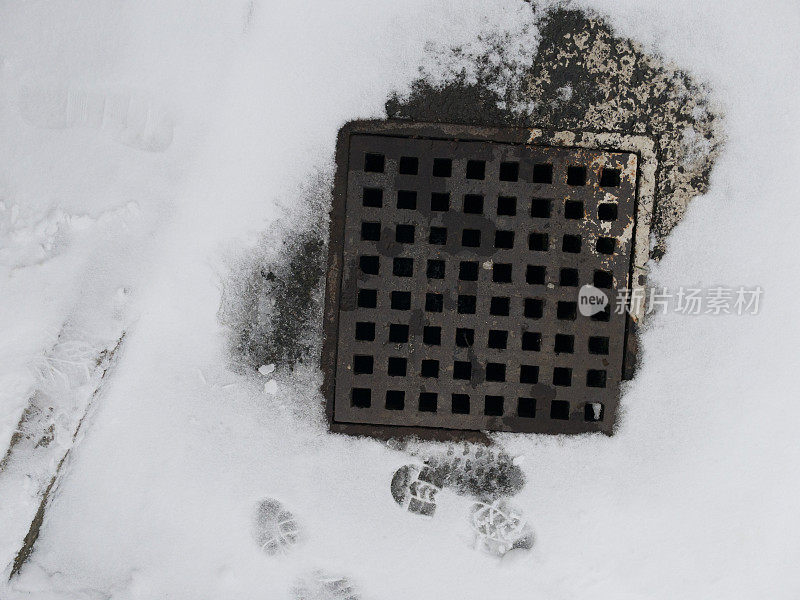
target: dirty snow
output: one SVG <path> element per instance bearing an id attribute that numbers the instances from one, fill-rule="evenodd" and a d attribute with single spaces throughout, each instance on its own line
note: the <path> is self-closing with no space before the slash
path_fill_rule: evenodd
<path id="1" fill-rule="evenodd" d="M 473 548 L 469 500 L 443 488 L 434 517 L 426 520 L 399 509 L 388 490 L 392 475 L 410 456 L 375 441 L 328 435 L 312 385 L 320 375 L 305 367 L 286 385 L 229 369 L 225 332 L 217 319 L 227 255 L 255 242 L 280 212 L 274 207 L 331 158 L 337 129 L 348 118 L 381 116 L 386 95 L 407 85 L 426 61 L 426 44 L 464 46 L 520 30 L 528 6 L 517 2 L 349 2 L 271 3 L 254 0 L 233 3 L 56 1 L 3 6 L 0 23 L 0 446 L 5 449 L 28 399 L 42 383 L 42 364 L 66 323 L 86 327 L 87 338 L 113 337 L 121 325 L 127 332 L 117 367 L 51 504 L 34 553 L 19 577 L 5 581 L 19 541 L 8 499 L 0 496 L 0 597 L 86 599 L 348 597 L 376 598 L 796 598 L 800 593 L 800 519 L 795 506 L 800 487 L 796 374 L 798 325 L 795 233 L 800 225 L 798 119 L 800 10 L 795 3 L 582 1 L 609 16 L 612 25 L 708 81 L 725 110 L 728 142 L 712 173 L 711 192 L 693 202 L 651 275 L 658 285 L 761 285 L 764 307 L 757 317 L 660 315 L 642 336 L 642 367 L 625 390 L 621 428 L 615 437 L 495 436 L 524 472 L 528 484 L 512 501 L 534 530 L 534 550 L 500 559 Z M 266 497 L 288 509 L 304 532 L 288 553 L 268 556 L 254 539 L 253 514 Z"/>

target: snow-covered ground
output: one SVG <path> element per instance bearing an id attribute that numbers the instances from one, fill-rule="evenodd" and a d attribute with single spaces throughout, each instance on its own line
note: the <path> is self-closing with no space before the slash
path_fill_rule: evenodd
<path id="1" fill-rule="evenodd" d="M 795 2 L 582 0 L 579 4 L 604 13 L 615 28 L 709 83 L 725 114 L 727 144 L 713 171 L 710 193 L 695 200 L 668 242 L 668 252 L 652 273 L 652 282 L 666 286 L 760 286 L 765 290 L 758 316 L 656 316 L 642 337 L 642 368 L 624 390 L 622 424 L 614 437 L 495 436 L 525 472 L 527 485 L 513 501 L 527 516 L 536 535 L 533 550 L 499 559 L 471 548 L 467 499 L 442 491 L 435 518 L 419 518 L 399 509 L 389 493 L 390 475 L 410 457 L 377 441 L 327 435 L 318 399 L 304 392 L 320 375 L 307 368 L 296 375 L 303 385 L 281 382 L 274 394 L 264 394 L 264 377 L 231 371 L 225 330 L 217 316 L 230 258 L 254 244 L 310 176 L 330 165 L 337 130 L 347 119 L 383 116 L 383 102 L 393 89 L 404 89 L 427 59 L 426 47 L 473 43 L 480 32 L 514 30 L 530 18 L 528 5 L 517 1 L 301 2 L 67 2 L 6 4 L 0 10 L 0 444 L 5 449 L 34 391 L 85 393 L 86 378 L 66 386 L 82 355 L 64 367 L 63 342 L 106 347 L 126 332 L 113 373 L 79 438 L 26 567 L 7 584 L 8 570 L 29 523 L 17 514 L 19 498 L 35 495 L 38 483 L 18 471 L 14 498 L 0 496 L 0 599 L 293 598 L 311 572 L 347 577 L 364 599 L 410 598 L 797 598 L 800 594 L 800 454 L 797 374 L 800 370 L 797 263 L 800 65 L 800 9 Z M 253 508 L 268 496 L 292 510 L 301 531 L 286 555 L 265 555 L 253 536 Z"/>

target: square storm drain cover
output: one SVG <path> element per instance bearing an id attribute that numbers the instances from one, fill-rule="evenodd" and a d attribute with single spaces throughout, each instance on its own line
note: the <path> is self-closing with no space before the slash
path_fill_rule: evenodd
<path id="1" fill-rule="evenodd" d="M 626 351 L 626 317 L 615 310 L 616 290 L 628 288 L 635 218 L 637 155 L 632 152 L 526 145 L 523 131 L 446 126 L 413 129 L 385 123 L 353 123 L 341 130 L 337 152 L 338 169 L 331 223 L 331 253 L 326 300 L 325 394 L 333 430 L 389 436 L 448 429 L 450 438 L 460 432 L 492 431 L 570 433 L 612 430 Z M 605 309 L 587 317 L 579 304 L 579 291 L 589 284 L 609 298 Z"/>

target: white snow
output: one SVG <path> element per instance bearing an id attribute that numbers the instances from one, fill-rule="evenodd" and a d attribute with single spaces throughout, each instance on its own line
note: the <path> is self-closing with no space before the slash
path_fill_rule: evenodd
<path id="1" fill-rule="evenodd" d="M 613 25 L 711 84 L 726 113 L 727 147 L 714 169 L 710 193 L 695 200 L 651 277 L 660 285 L 761 285 L 764 307 L 758 316 L 658 316 L 642 337 L 642 368 L 625 389 L 622 426 L 615 437 L 496 436 L 526 473 L 528 485 L 513 501 L 535 531 L 534 550 L 501 562 L 470 547 L 469 500 L 443 491 L 434 519 L 419 519 L 398 508 L 388 491 L 391 474 L 411 459 L 377 441 L 327 435 L 318 398 L 307 394 L 321 376 L 307 368 L 266 396 L 263 378 L 236 374 L 227 367 L 225 333 L 217 319 L 227 254 L 252 244 L 307 177 L 331 161 L 337 128 L 349 118 L 380 116 L 387 92 L 406 88 L 421 64 L 433 72 L 424 45 L 470 47 L 481 33 L 521 30 L 519 2 L 229 2 L 145 2 L 57 1 L 7 5 L 0 12 L 0 447 L 5 448 L 30 394 L 38 384 L 38 367 L 67 320 L 93 331 L 121 321 L 128 332 L 119 364 L 51 504 L 32 559 L 19 577 L 0 584 L 0 598 L 133 599 L 288 598 L 297 578 L 318 570 L 353 581 L 364 598 L 681 598 L 792 599 L 800 596 L 799 427 L 797 374 L 800 370 L 796 236 L 800 226 L 798 118 L 800 10 L 795 3 L 585 0 L 579 3 L 608 13 Z M 296 516 L 303 540 L 285 556 L 266 556 L 253 540 L 252 513 L 264 497 L 276 498 Z M 4 570 L 13 558 L 10 541 L 0 496 L 0 561 Z"/>

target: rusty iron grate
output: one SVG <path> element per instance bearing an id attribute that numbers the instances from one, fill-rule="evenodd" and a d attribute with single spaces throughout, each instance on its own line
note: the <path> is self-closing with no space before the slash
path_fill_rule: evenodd
<path id="1" fill-rule="evenodd" d="M 433 129 L 428 136 L 394 136 L 391 126 L 382 125 L 379 136 L 352 124 L 340 133 L 326 305 L 325 392 L 332 427 L 337 430 L 386 435 L 442 430 L 457 432 L 494 431 L 572 433 L 612 430 L 625 357 L 626 318 L 614 310 L 615 290 L 628 287 L 635 216 L 637 160 L 636 153 L 509 143 L 504 129 L 493 138 L 469 136 L 470 128 Z M 601 289 L 610 297 L 606 310 L 590 318 L 578 311 L 578 290 L 586 283 Z"/>

